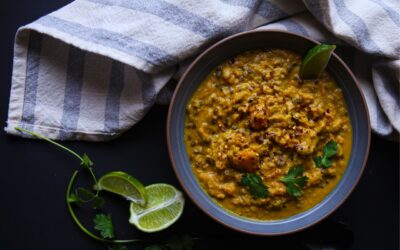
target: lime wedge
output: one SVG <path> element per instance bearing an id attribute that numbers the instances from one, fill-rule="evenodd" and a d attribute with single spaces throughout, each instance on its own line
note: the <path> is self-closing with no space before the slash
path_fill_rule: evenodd
<path id="1" fill-rule="evenodd" d="M 118 172 L 112 172 L 108 173 L 100 178 L 96 187 L 95 185 L 95 189 L 108 191 L 122 196 L 131 201 L 139 204 L 143 206 L 147 203 L 147 196 L 145 188 L 142 183 L 135 178 L 124 172 L 116 171 Z"/>
<path id="2" fill-rule="evenodd" d="M 177 190 L 172 186 L 168 184 L 161 184 L 153 184 L 146 187 L 145 189 L 148 196 L 148 201 L 145 207 L 144 207 L 132 202 L 130 208 L 130 217 L 129 222 L 134 225 L 140 230 L 146 232 L 156 232 L 165 229 L 171 225 L 179 218 L 183 211 L 184 203 L 184 199 L 182 193 Z"/>
<path id="3" fill-rule="evenodd" d="M 310 49 L 307 53 L 303 59 L 300 71 L 300 75 L 302 79 L 318 78 L 325 69 L 328 63 L 332 53 L 336 46 L 334 45 L 323 44 L 319 44 Z"/>

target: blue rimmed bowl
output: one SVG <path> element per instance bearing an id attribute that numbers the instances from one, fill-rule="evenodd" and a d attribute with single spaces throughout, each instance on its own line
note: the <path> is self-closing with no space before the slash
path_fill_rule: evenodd
<path id="1" fill-rule="evenodd" d="M 310 226 L 318 222 L 330 214 L 341 205 L 353 190 L 361 176 L 367 159 L 370 143 L 370 126 L 368 112 L 366 104 L 357 82 L 351 71 L 337 55 L 333 54 L 328 65 L 327 70 L 342 90 L 347 106 L 353 130 L 352 150 L 349 162 L 346 170 L 340 181 L 334 190 L 318 204 L 309 210 L 285 219 L 270 221 L 253 220 L 236 215 L 219 206 L 201 187 L 192 171 L 191 165 L 186 150 L 184 142 L 184 130 L 185 108 L 192 95 L 211 70 L 226 60 L 242 52 L 249 50 L 269 48 L 278 48 L 290 50 L 303 55 L 312 47 L 319 43 L 308 38 L 288 32 L 273 30 L 262 30 L 241 33 L 224 39 L 210 47 L 197 58 L 186 71 L 177 86 L 170 105 L 167 123 L 167 140 L 170 157 L 174 170 L 182 186 L 188 195 L 198 207 L 215 220 L 233 229 L 247 233 L 261 235 L 276 235 L 294 232 Z"/>

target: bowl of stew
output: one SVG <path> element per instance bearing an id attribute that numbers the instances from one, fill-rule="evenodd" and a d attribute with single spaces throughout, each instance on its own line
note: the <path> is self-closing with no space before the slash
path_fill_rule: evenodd
<path id="1" fill-rule="evenodd" d="M 370 139 L 370 127 L 367 107 L 355 77 L 341 59 L 333 52 L 325 71 L 316 79 L 301 79 L 300 74 L 302 59 L 309 49 L 319 43 L 308 38 L 288 32 L 272 30 L 261 30 L 241 33 L 224 39 L 212 46 L 200 55 L 185 72 L 177 86 L 170 105 L 167 122 L 167 139 L 170 158 L 177 177 L 187 194 L 200 209 L 217 221 L 229 227 L 242 232 L 261 235 L 278 235 L 297 231 L 313 225 L 333 212 L 349 196 L 362 174 L 369 151 Z"/>

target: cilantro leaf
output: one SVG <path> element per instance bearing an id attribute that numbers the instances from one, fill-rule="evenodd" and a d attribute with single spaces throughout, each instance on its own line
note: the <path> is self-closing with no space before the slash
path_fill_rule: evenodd
<path id="1" fill-rule="evenodd" d="M 318 167 L 322 165 L 322 159 L 324 159 L 320 156 L 315 156 L 313 159 L 316 165 L 317 167 L 318 165 Z"/>
<path id="2" fill-rule="evenodd" d="M 91 202 L 92 207 L 95 209 L 97 209 L 103 206 L 105 202 L 105 200 L 101 197 L 87 189 L 80 187 L 75 190 L 75 194 L 71 194 L 70 196 L 71 202 L 77 202 L 79 206 L 80 205 L 83 205 L 81 204 Z"/>
<path id="3" fill-rule="evenodd" d="M 89 157 L 85 152 L 82 157 L 81 165 L 84 167 L 89 168 L 94 165 L 93 164 L 93 163 Z"/>
<path id="4" fill-rule="evenodd" d="M 241 185 L 247 186 L 247 187 L 254 198 L 264 198 L 268 197 L 269 194 L 268 189 L 263 182 L 260 176 L 255 173 L 248 173 L 244 174 L 240 182 Z"/>
<path id="5" fill-rule="evenodd" d="M 332 166 L 333 162 L 331 159 L 327 158 L 322 158 L 322 163 L 321 161 L 322 167 L 323 165 L 326 169 L 327 168 L 331 166 Z"/>
<path id="6" fill-rule="evenodd" d="M 185 234 L 186 235 L 179 235 L 172 237 L 168 239 L 168 243 L 165 245 L 171 250 L 191 250 L 193 247 L 193 240 L 189 235 Z"/>
<path id="7" fill-rule="evenodd" d="M 307 183 L 308 178 L 305 176 L 303 176 L 304 168 L 303 166 L 299 165 L 292 167 L 288 172 L 286 176 L 281 179 L 282 182 L 286 185 L 288 194 L 298 198 L 302 194 L 301 190 Z"/>
<path id="8" fill-rule="evenodd" d="M 326 168 L 332 166 L 333 162 L 330 158 L 334 156 L 338 153 L 338 144 L 334 141 L 329 141 L 328 143 L 324 145 L 323 149 L 323 153 L 322 157 L 320 156 L 318 156 L 314 157 L 314 161 L 317 167 Z"/>
<path id="9" fill-rule="evenodd" d="M 69 203 L 74 203 L 78 206 L 82 206 L 83 204 L 81 200 L 79 198 L 75 193 L 73 193 L 69 195 L 68 200 Z"/>
<path id="10" fill-rule="evenodd" d="M 95 209 L 101 208 L 105 203 L 105 201 L 102 197 L 96 196 L 95 196 L 93 200 L 92 208 L 93 207 Z"/>
<path id="11" fill-rule="evenodd" d="M 295 197 L 300 197 L 302 193 L 300 189 L 301 188 L 299 188 L 292 182 L 288 182 L 287 184 L 286 182 L 287 189 L 289 194 Z"/>
<path id="12" fill-rule="evenodd" d="M 102 237 L 105 238 L 113 238 L 114 236 L 114 230 L 112 222 L 111 216 L 109 213 L 108 215 L 104 214 L 97 214 L 94 219 L 93 221 L 95 225 L 94 228 L 99 231 Z"/>
<path id="13" fill-rule="evenodd" d="M 88 202 L 94 199 L 95 195 L 94 193 L 87 189 L 80 187 L 75 190 L 76 197 L 82 202 Z"/>
<path id="14" fill-rule="evenodd" d="M 334 141 L 330 141 L 324 146 L 323 150 L 324 156 L 327 158 L 331 157 L 337 154 L 338 152 L 338 144 Z"/>

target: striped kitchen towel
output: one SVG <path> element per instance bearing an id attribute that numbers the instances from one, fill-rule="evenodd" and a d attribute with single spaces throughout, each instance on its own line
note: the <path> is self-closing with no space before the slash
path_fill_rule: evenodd
<path id="1" fill-rule="evenodd" d="M 116 137 L 139 121 L 156 101 L 167 102 L 172 84 L 165 86 L 173 77 L 177 78 L 193 57 L 215 41 L 235 33 L 256 28 L 265 29 L 282 29 L 302 34 L 320 41 L 339 44 L 338 52 L 355 72 L 367 100 L 373 130 L 382 136 L 397 135 L 400 130 L 400 107 L 399 94 L 400 72 L 400 2 L 396 0 L 307 0 L 303 2 L 290 0 L 78 0 L 19 29 L 16 35 L 10 101 L 6 132 L 19 135 L 13 128 L 19 126 L 41 133 L 53 139 L 64 140 L 106 140 Z"/>

